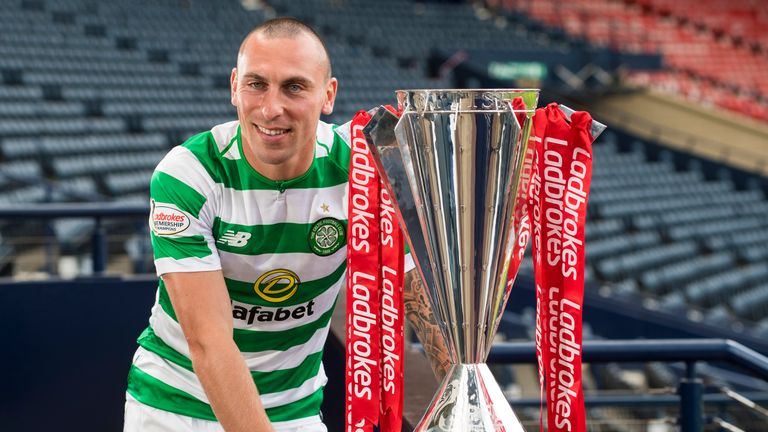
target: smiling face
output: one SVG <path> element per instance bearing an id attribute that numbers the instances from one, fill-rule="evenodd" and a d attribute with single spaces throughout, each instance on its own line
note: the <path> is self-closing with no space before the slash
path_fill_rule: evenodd
<path id="1" fill-rule="evenodd" d="M 244 43 L 239 54 L 237 67 L 231 73 L 231 102 L 237 109 L 244 155 L 253 168 L 266 177 L 273 180 L 285 180 L 298 177 L 308 170 L 314 158 L 317 125 L 321 114 L 331 114 L 336 93 L 337 81 L 329 76 L 330 72 L 328 58 L 320 42 L 314 37 L 302 32 L 291 36 L 271 37 L 258 32 L 250 35 Z"/>

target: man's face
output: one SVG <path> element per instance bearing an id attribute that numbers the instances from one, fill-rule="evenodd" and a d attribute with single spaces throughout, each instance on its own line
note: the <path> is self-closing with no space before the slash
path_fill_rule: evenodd
<path id="1" fill-rule="evenodd" d="M 328 79 L 328 63 L 320 43 L 311 36 L 302 33 L 295 36 L 286 38 L 269 38 L 260 34 L 252 35 L 242 49 L 231 78 L 231 102 L 237 109 L 244 152 L 249 163 L 263 175 L 274 180 L 283 180 L 297 177 L 306 171 L 313 161 L 317 126 L 321 113 L 328 114 L 332 112 L 337 86 L 336 79 Z"/>

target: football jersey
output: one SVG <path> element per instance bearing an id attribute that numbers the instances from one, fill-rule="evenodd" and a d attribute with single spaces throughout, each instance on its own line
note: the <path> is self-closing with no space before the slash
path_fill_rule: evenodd
<path id="1" fill-rule="evenodd" d="M 194 136 L 170 151 L 157 167 L 152 177 L 150 189 L 151 206 L 150 229 L 157 274 L 222 270 L 231 303 L 235 342 L 244 357 L 271 422 L 293 421 L 318 415 L 326 379 L 321 357 L 337 295 L 346 278 L 347 187 L 350 145 L 336 133 L 336 126 L 319 122 L 314 161 L 306 173 L 297 178 L 281 181 L 267 179 L 252 168 L 243 155 L 239 124 L 235 120 Z M 140 346 L 129 373 L 128 393 L 142 403 L 160 409 L 196 418 L 216 420 L 203 389 L 192 368 L 189 349 L 161 278 L 148 327 L 138 339 Z"/>

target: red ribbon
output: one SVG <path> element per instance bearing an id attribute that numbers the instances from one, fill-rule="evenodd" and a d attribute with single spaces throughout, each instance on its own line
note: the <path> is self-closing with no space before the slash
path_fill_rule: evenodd
<path id="1" fill-rule="evenodd" d="M 351 148 L 348 207 L 349 211 L 348 236 L 346 325 L 346 432 L 371 432 L 374 425 L 379 424 L 381 432 L 400 432 L 403 406 L 403 343 L 403 239 L 395 216 L 394 201 L 382 184 L 363 132 L 365 126 L 372 116 L 361 110 L 351 121 Z"/>
<path id="2" fill-rule="evenodd" d="M 346 309 L 347 316 L 346 339 L 346 432 L 372 432 L 374 424 L 378 424 L 379 408 L 379 322 L 378 318 L 379 304 L 379 190 L 379 179 L 374 162 L 362 131 L 371 117 L 367 112 L 361 111 L 353 119 L 351 125 L 351 152 L 349 176 L 347 286 Z"/>
<path id="3" fill-rule="evenodd" d="M 523 258 L 530 237 L 531 219 L 530 209 L 532 205 L 527 201 L 530 194 L 530 187 L 536 167 L 535 158 L 537 156 L 535 138 L 532 128 L 526 152 L 522 155 L 524 159 L 522 165 L 521 182 L 518 188 L 513 213 L 513 229 L 515 234 L 515 242 L 508 272 L 509 277 L 506 288 L 506 295 L 509 294 Z M 515 111 L 515 117 L 521 129 L 526 121 L 525 104 L 521 96 L 512 100 L 512 107 Z"/>
<path id="4" fill-rule="evenodd" d="M 591 115 L 584 112 L 573 113 L 570 125 L 559 107 L 554 103 L 536 111 L 523 166 L 521 189 L 526 198 L 526 205 L 517 205 L 513 216 L 517 242 L 513 248 L 507 290 L 511 288 L 529 237 L 533 238 L 533 257 L 536 291 L 536 325 L 535 344 L 537 353 L 541 395 L 547 399 L 548 431 L 584 432 L 587 428 L 583 397 L 581 365 L 582 353 L 582 319 L 584 276 L 584 228 L 592 165 Z M 540 417 L 540 429 L 544 429 Z"/>
<path id="5" fill-rule="evenodd" d="M 539 109 L 532 120 L 533 124 L 529 144 L 533 150 L 532 172 L 528 190 L 528 206 L 533 228 L 533 242 L 532 246 L 536 293 L 536 321 L 535 342 L 539 374 L 540 394 L 541 404 L 545 395 L 546 381 L 546 365 L 544 353 L 549 351 L 546 335 L 548 331 L 548 316 L 542 288 L 543 286 L 542 255 L 538 253 L 541 249 L 544 242 L 542 226 L 542 210 L 540 200 L 542 182 L 541 178 L 542 172 L 540 162 L 542 155 L 542 145 L 546 130 L 547 120 L 544 109 Z M 540 417 L 540 430 L 544 430 L 541 415 Z"/>
<path id="6" fill-rule="evenodd" d="M 537 300 L 536 341 L 540 370 L 546 389 L 548 431 L 581 432 L 587 430 L 583 398 L 581 364 L 582 354 L 582 319 L 584 276 L 584 228 L 591 175 L 591 116 L 583 112 L 572 114 L 570 126 L 557 104 L 550 104 L 544 109 L 537 110 L 534 121 L 537 150 L 537 167 L 541 182 L 540 188 L 532 181 L 532 197 L 535 230 L 533 250 Z"/>
<path id="7" fill-rule="evenodd" d="M 380 201 L 381 279 L 380 301 L 381 307 L 381 342 L 380 365 L 381 381 L 380 432 L 400 432 L 402 425 L 403 393 L 404 317 L 403 294 L 403 284 L 404 250 L 402 237 L 395 214 L 395 202 L 383 184 L 380 187 Z"/>

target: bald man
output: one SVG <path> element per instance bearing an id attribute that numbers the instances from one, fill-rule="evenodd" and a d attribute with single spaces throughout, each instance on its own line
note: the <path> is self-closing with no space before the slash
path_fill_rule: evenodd
<path id="1" fill-rule="evenodd" d="M 171 150 L 155 169 L 150 186 L 151 210 L 150 223 L 156 270 L 160 278 L 156 303 L 152 308 L 149 327 L 141 334 L 128 378 L 124 431 L 173 431 L 326 432 L 319 410 L 326 380 L 321 358 L 337 293 L 346 285 L 346 209 L 350 153 L 348 125 L 339 127 L 321 122 L 318 117 L 332 112 L 337 86 L 324 43 L 312 29 L 292 18 L 278 18 L 258 26 L 243 41 L 231 79 L 231 103 L 237 108 L 238 120 L 216 126 Z M 450 361 L 421 283 L 412 270 L 405 275 L 405 314 L 421 340 L 438 378 L 444 375 Z"/>
<path id="2" fill-rule="evenodd" d="M 128 378 L 124 431 L 326 431 L 319 414 L 323 388 L 327 380 L 320 360 L 337 294 L 344 285 L 346 264 L 345 208 L 350 146 L 335 133 L 336 127 L 319 121 L 320 115 L 332 113 L 337 87 L 324 44 L 312 29 L 292 18 L 265 21 L 243 40 L 231 77 L 231 102 L 237 109 L 238 120 L 216 126 L 171 150 L 156 168 L 151 181 L 151 233 L 156 269 L 160 278 L 157 299 L 151 311 L 149 327 L 141 334 Z"/>

